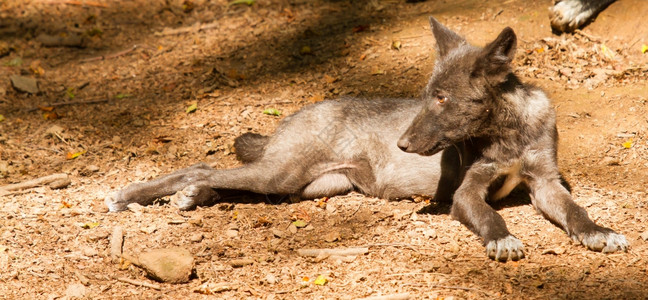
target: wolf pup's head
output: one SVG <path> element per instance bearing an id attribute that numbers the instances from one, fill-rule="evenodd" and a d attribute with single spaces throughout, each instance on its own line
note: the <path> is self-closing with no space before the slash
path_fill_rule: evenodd
<path id="1" fill-rule="evenodd" d="M 437 60 L 431 77 L 422 94 L 424 106 L 408 129 L 398 141 L 398 147 L 404 151 L 424 155 L 432 155 L 455 143 L 471 138 L 483 136 L 491 125 L 490 121 L 501 89 L 512 76 L 510 65 L 516 46 L 516 35 L 510 27 L 505 28 L 494 41 L 482 48 L 469 45 L 466 40 L 440 23 L 435 18 L 430 17 L 431 28 L 437 43 Z"/>

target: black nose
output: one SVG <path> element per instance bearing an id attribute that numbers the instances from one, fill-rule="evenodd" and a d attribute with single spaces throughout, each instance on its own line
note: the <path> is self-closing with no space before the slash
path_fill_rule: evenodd
<path id="1" fill-rule="evenodd" d="M 402 138 L 398 140 L 397 145 L 401 150 L 406 152 L 410 145 L 410 141 L 406 138 Z"/>

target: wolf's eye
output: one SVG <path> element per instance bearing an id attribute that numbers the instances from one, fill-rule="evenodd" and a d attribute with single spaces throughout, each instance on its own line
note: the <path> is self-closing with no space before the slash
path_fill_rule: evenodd
<path id="1" fill-rule="evenodd" d="M 437 104 L 443 104 L 448 100 L 447 97 L 441 94 L 439 94 L 436 96 Z"/>

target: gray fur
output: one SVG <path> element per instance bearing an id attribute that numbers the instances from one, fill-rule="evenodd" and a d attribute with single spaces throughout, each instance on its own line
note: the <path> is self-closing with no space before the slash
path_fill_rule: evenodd
<path id="1" fill-rule="evenodd" d="M 234 169 L 213 169 L 204 164 L 198 164 L 150 181 L 132 184 L 106 198 L 106 203 L 111 211 L 125 210 L 130 203 L 151 204 L 156 198 L 178 193 L 178 207 L 183 210 L 214 203 L 227 191 L 248 191 L 264 194 L 294 195 L 309 198 L 337 195 L 355 190 L 370 196 L 392 199 L 418 195 L 435 195 L 436 200 L 452 202 L 451 214 L 482 238 L 489 258 L 504 261 L 524 258 L 523 243 L 510 234 L 503 219 L 486 201 L 505 196 L 521 182 L 529 188 L 533 204 L 545 217 L 560 226 L 574 239 L 593 250 L 608 252 L 628 249 L 624 236 L 592 223 L 584 209 L 573 202 L 569 193 L 561 184 L 556 161 L 557 135 L 554 112 L 549 100 L 541 90 L 520 82 L 511 71 L 510 64 L 515 52 L 516 37 L 512 29 L 507 28 L 491 43 L 484 48 L 472 47 L 461 37 L 431 18 L 432 30 L 437 40 L 439 55 L 434 71 L 420 99 L 343 99 L 327 101 L 308 106 L 283 120 L 272 136 L 246 134 L 236 139 L 235 145 L 239 156 L 245 164 Z"/>
<path id="2" fill-rule="evenodd" d="M 554 111 L 549 100 L 541 90 L 521 82 L 511 71 L 510 64 L 515 52 L 516 36 L 512 29 L 506 27 L 495 40 L 482 49 L 457 41 L 460 37 L 446 32 L 452 32 L 431 17 L 431 23 L 438 43 L 444 43 L 451 35 L 450 45 L 459 45 L 449 49 L 447 45 L 437 45 L 446 52 L 439 57 L 432 76 L 424 91 L 422 109 L 397 143 L 403 151 L 425 155 L 433 155 L 443 150 L 442 173 L 436 199 L 452 201 L 451 215 L 483 238 L 489 257 L 501 261 L 521 259 L 524 255 L 522 243 L 510 234 L 503 219 L 486 201 L 504 197 L 517 185 L 522 183 L 529 189 L 533 205 L 548 219 L 558 225 L 576 240 L 594 251 L 626 251 L 628 244 L 624 237 L 607 228 L 599 226 L 589 219 L 585 210 L 574 203 L 567 189 L 562 185 L 557 163 L 557 131 Z M 497 182 L 502 183 L 497 190 L 491 187 Z"/>

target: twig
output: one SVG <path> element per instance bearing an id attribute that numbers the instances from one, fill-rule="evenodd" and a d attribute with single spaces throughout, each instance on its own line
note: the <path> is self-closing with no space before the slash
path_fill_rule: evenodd
<path id="1" fill-rule="evenodd" d="M 573 32 L 576 34 L 578 34 L 588 39 L 593 42 L 602 42 L 602 39 L 598 37 L 588 34 L 579 29 L 578 29 Z"/>
<path id="2" fill-rule="evenodd" d="M 114 279 L 121 282 L 128 283 L 133 285 L 147 287 L 152 289 L 159 290 L 158 291 L 162 289 L 159 285 L 137 280 L 121 277 L 114 277 Z"/>
<path id="3" fill-rule="evenodd" d="M 82 100 L 63 102 L 59 102 L 46 105 L 42 105 L 41 107 L 53 107 L 70 105 L 81 104 L 94 104 L 99 103 L 108 102 L 108 99 L 100 99 L 96 100 Z M 28 110 L 29 112 L 34 111 L 40 109 L 39 107 L 35 107 Z"/>
<path id="4" fill-rule="evenodd" d="M 111 55 L 88 58 L 80 60 L 80 62 L 88 62 L 102 60 L 110 59 L 125 55 L 133 51 L 138 48 L 138 45 L 135 45 L 129 49 L 124 50 L 113 54 Z"/>
<path id="5" fill-rule="evenodd" d="M 192 32 L 197 32 L 201 31 L 215 28 L 221 25 L 217 22 L 211 22 L 213 23 L 203 24 L 198 23 L 187 27 L 178 28 L 174 29 L 165 28 L 163 31 L 154 33 L 155 36 L 162 36 L 182 34 Z"/>
<path id="6" fill-rule="evenodd" d="M 297 253 L 302 256 L 307 256 L 316 257 L 321 255 L 340 256 L 353 256 L 365 254 L 370 250 L 367 248 L 336 248 L 334 249 L 297 249 Z"/>
<path id="7" fill-rule="evenodd" d="M 358 300 L 406 300 L 411 298 L 410 294 L 408 293 L 401 293 L 397 294 L 393 294 L 380 296 L 375 296 L 357 299 Z"/>
<path id="8" fill-rule="evenodd" d="M 65 180 L 69 180 L 68 175 L 64 173 L 58 173 L 26 181 L 19 183 L 6 185 L 0 187 L 0 194 L 3 194 L 3 192 L 7 192 L 32 188 L 52 183 L 58 181 Z"/>
<path id="9" fill-rule="evenodd" d="M 90 6 L 104 8 L 110 7 L 106 4 L 101 3 L 93 1 L 83 1 L 69 0 L 65 0 L 63 1 L 56 1 L 46 2 L 49 4 L 64 4 L 80 6 Z"/>
<path id="10" fill-rule="evenodd" d="M 120 226 L 114 226 L 110 241 L 110 254 L 113 261 L 116 262 L 121 256 L 122 258 L 123 250 L 124 236 L 122 227 Z"/>

